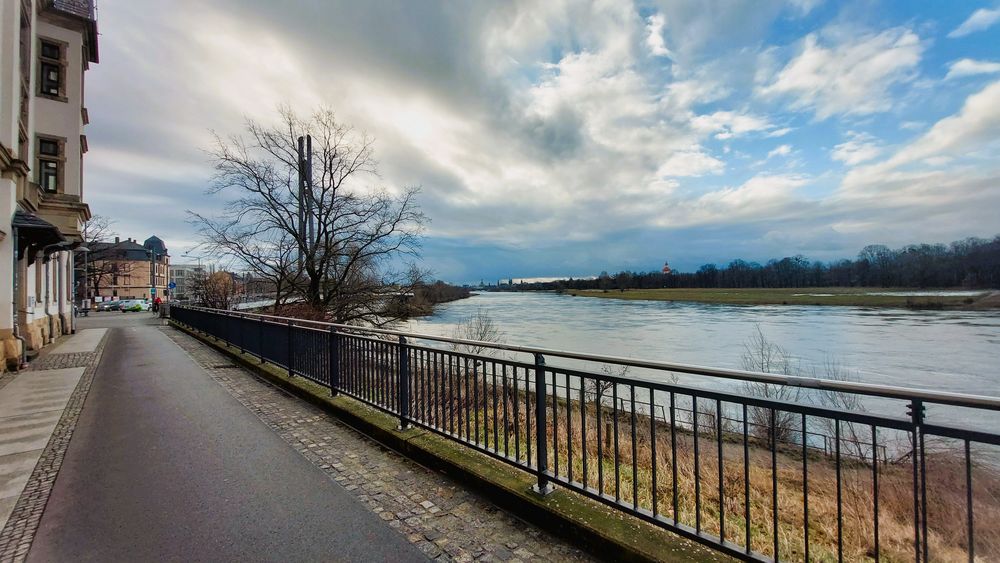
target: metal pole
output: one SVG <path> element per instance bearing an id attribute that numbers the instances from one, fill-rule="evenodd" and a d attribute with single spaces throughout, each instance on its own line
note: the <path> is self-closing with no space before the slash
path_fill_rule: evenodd
<path id="1" fill-rule="evenodd" d="M 409 420 L 410 395 L 409 382 L 409 356 L 406 337 L 399 336 L 399 340 L 398 362 L 399 368 L 398 381 L 399 415 L 400 422 L 398 430 L 406 430 L 411 428 Z"/>
<path id="2" fill-rule="evenodd" d="M 338 331 L 335 327 L 331 327 L 329 337 L 330 346 L 329 353 L 329 377 L 331 396 L 337 396 L 340 385 L 340 339 Z"/>
<path id="3" fill-rule="evenodd" d="M 544 356 L 540 354 L 535 354 L 535 397 L 536 401 L 535 408 L 536 449 L 537 461 L 536 465 L 537 483 L 531 488 L 534 492 L 544 496 L 553 492 L 554 488 L 549 482 L 546 474 L 548 470 L 547 447 L 547 409 L 546 398 L 545 363 Z"/>

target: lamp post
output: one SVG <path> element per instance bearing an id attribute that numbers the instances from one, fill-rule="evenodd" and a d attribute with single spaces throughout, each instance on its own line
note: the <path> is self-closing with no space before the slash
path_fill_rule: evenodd
<path id="1" fill-rule="evenodd" d="M 89 261 L 88 261 L 90 249 L 87 247 L 82 245 L 74 249 L 74 253 L 82 253 L 84 260 L 84 271 L 82 283 L 83 289 L 83 295 L 81 299 L 81 308 L 83 311 L 84 316 L 89 316 L 90 301 L 88 295 Z M 75 334 L 75 319 L 73 322 L 73 331 Z M 73 269 L 74 273 L 77 272 L 75 266 Z"/>
<path id="2" fill-rule="evenodd" d="M 199 255 L 195 255 L 189 252 L 181 255 L 184 257 L 190 258 L 194 258 L 197 260 L 198 268 L 197 275 L 203 275 L 204 273 L 202 266 L 202 257 Z M 190 296 L 187 296 L 187 286 L 188 282 L 186 277 L 185 279 L 185 298 L 190 301 Z"/>

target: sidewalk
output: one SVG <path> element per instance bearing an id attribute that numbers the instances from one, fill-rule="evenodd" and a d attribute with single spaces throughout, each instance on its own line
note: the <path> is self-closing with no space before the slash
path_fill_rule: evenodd
<path id="1" fill-rule="evenodd" d="M 65 337 L 33 362 L 29 369 L 15 374 L 6 374 L 0 384 L 0 560 L 5 561 L 25 557 L 61 463 L 100 358 L 106 328 L 95 328 L 81 331 L 74 335 Z"/>
<path id="2" fill-rule="evenodd" d="M 92 320 L 109 327 L 103 358 L 95 375 L 83 374 L 80 385 L 93 383 L 69 447 L 56 480 L 54 468 L 36 469 L 14 512 L 17 523 L 3 530 L 16 532 L 0 548 L 0 561 L 27 559 L 31 561 L 74 560 L 211 560 L 468 561 L 587 560 L 580 551 L 510 516 L 443 475 L 425 469 L 367 439 L 317 409 L 262 382 L 197 340 L 147 317 L 121 315 Z M 32 497 L 35 478 L 52 492 Z M 41 459 L 45 459 L 56 440 L 51 440 Z"/>

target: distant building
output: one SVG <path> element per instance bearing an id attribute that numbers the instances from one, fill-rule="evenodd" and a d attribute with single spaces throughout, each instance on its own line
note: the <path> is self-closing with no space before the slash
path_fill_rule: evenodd
<path id="1" fill-rule="evenodd" d="M 197 264 L 177 264 L 169 266 L 169 279 L 175 283 L 176 287 L 170 294 L 171 298 L 185 300 L 192 298 L 193 280 L 199 277 L 204 277 L 207 273 L 207 269 Z"/>
<path id="2" fill-rule="evenodd" d="M 665 262 L 663 267 L 661 271 L 663 275 L 668 275 L 672 273 L 672 270 L 669 265 L 668 262 Z"/>
<path id="3" fill-rule="evenodd" d="M 117 236 L 114 242 L 93 242 L 89 258 L 88 297 L 92 302 L 123 299 L 150 299 L 154 297 L 169 298 L 169 254 L 163 240 L 153 235 L 140 245 L 136 240 L 128 239 L 123 241 Z"/>

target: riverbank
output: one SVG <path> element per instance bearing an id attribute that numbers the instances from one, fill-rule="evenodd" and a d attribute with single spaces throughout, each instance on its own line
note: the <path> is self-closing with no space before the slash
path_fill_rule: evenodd
<path id="1" fill-rule="evenodd" d="M 632 300 L 673 301 L 741 305 L 821 305 L 933 309 L 1000 308 L 1000 300 L 995 292 L 985 291 L 977 292 L 936 291 L 866 288 L 789 288 L 767 289 L 752 288 L 746 289 L 728 288 L 634 289 L 623 290 L 569 290 L 567 294 L 575 296 Z"/>

